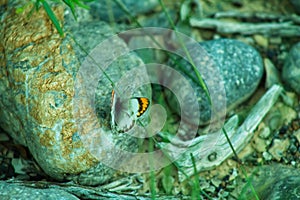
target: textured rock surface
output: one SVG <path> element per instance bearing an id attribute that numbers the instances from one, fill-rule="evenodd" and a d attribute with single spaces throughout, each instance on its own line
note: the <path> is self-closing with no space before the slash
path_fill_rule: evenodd
<path id="1" fill-rule="evenodd" d="M 18 142 L 28 147 L 36 160 L 46 173 L 57 179 L 72 179 L 84 184 L 94 185 L 102 183 L 112 177 L 113 171 L 99 162 L 84 145 L 81 137 L 89 137 L 89 131 L 98 128 L 109 137 L 122 149 L 136 151 L 136 140 L 120 134 L 116 135 L 110 130 L 110 111 L 112 86 L 108 79 L 102 76 L 94 93 L 96 105 L 97 117 L 91 107 L 83 107 L 85 101 L 74 102 L 75 86 L 76 74 L 86 55 L 84 51 L 78 47 L 68 34 L 64 39 L 59 36 L 43 9 L 28 18 L 29 7 L 19 15 L 15 15 L 14 6 L 18 3 L 24 3 L 24 1 L 12 1 L 8 6 L 8 10 L 1 16 L 1 28 L 0 49 L 3 53 L 0 62 L 0 123 L 3 129 L 10 134 Z M 103 40 L 113 34 L 109 27 L 103 23 L 86 22 L 77 24 L 66 21 L 68 29 L 73 31 L 77 42 L 81 44 L 88 52 Z M 125 71 L 126 73 L 130 68 L 144 65 L 136 55 L 132 54 L 118 59 L 108 68 L 107 73 L 115 83 Z M 117 38 L 113 41 L 116 47 L 114 52 L 126 50 L 126 44 Z M 59 19 L 63 22 L 63 8 L 58 6 L 54 10 Z M 112 61 L 111 51 L 102 51 L 101 58 L 107 58 L 107 62 Z M 88 79 L 93 80 L 100 75 L 92 73 Z M 83 121 L 80 129 L 77 121 L 80 117 Z M 96 148 L 101 151 L 101 144 Z M 106 159 L 111 159 L 108 154 Z M 74 109 L 76 105 L 78 109 Z"/>
<path id="2" fill-rule="evenodd" d="M 300 188 L 299 184 L 300 180 L 300 173 L 298 169 L 291 168 L 281 165 L 272 165 L 266 166 L 258 167 L 255 171 L 253 175 L 252 184 L 260 199 L 273 200 L 277 200 L 284 199 L 289 200 L 300 199 Z M 256 199 L 251 191 L 249 187 L 248 187 L 245 193 L 241 195 L 239 199 L 245 199 L 249 200 Z"/>
<path id="3" fill-rule="evenodd" d="M 247 99 L 256 89 L 263 75 L 264 69 L 261 57 L 257 51 L 252 47 L 237 40 L 227 39 L 220 39 L 199 43 L 211 58 L 207 58 L 214 62 L 214 66 L 217 68 L 223 83 L 226 94 L 226 103 L 227 111 L 235 107 L 239 104 Z M 196 89 L 201 101 L 199 101 L 201 113 L 201 120 L 203 124 L 210 119 L 210 112 L 208 100 L 203 90 L 198 86 L 198 82 L 191 81 L 192 86 Z M 192 77 L 197 80 L 196 76 L 191 67 L 186 61 L 181 59 L 180 64 L 185 67 Z M 207 74 L 203 74 L 204 81 L 211 80 Z M 216 82 L 216 87 L 219 85 Z"/>
<path id="4" fill-rule="evenodd" d="M 123 20 L 128 18 L 128 15 L 122 9 L 122 8 L 113 1 L 110 1 L 102 2 L 97 1 L 90 4 L 91 8 L 90 12 L 93 17 L 101 20 L 108 21 L 112 20 L 117 21 Z M 156 0 L 146 0 L 142 1 L 128 0 L 123 0 L 122 2 L 125 7 L 129 10 L 132 16 L 136 16 L 137 14 L 146 13 L 150 11 L 158 5 L 158 1 Z"/>
<path id="5" fill-rule="evenodd" d="M 0 182 L 0 199 L 44 199 L 55 200 L 59 199 L 72 200 L 78 200 L 79 198 L 66 192 L 62 190 L 49 188 L 40 189 L 22 186 L 21 186 L 17 184 L 13 184 L 4 182 Z"/>
<path id="6" fill-rule="evenodd" d="M 288 55 L 285 61 L 283 69 L 283 73 L 282 77 L 286 84 L 295 91 L 299 94 L 300 94 L 300 43 L 298 43 L 294 46 L 293 46 Z"/>

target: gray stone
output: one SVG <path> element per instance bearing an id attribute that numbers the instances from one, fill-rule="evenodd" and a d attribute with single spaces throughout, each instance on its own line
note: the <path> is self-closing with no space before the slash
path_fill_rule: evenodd
<path id="1" fill-rule="evenodd" d="M 28 187 L 17 184 L 11 183 L 7 183 L 3 181 L 0 181 L 0 199 L 26 199 L 45 200 L 43 199 L 51 200 L 55 200 L 59 199 L 64 200 L 80 200 L 77 197 L 60 189 L 46 188 L 41 189 L 39 188 Z"/>
<path id="2" fill-rule="evenodd" d="M 219 90 L 219 81 L 223 81 L 223 83 L 226 95 L 226 103 L 227 111 L 231 110 L 251 96 L 256 89 L 261 79 L 264 72 L 264 69 L 261 56 L 254 48 L 240 41 L 231 39 L 219 39 L 200 43 L 203 49 L 206 53 L 202 55 L 199 55 L 199 59 L 204 60 L 202 68 L 208 67 L 210 63 L 214 63 L 213 65 L 218 71 L 219 75 L 222 80 L 219 79 L 214 81 L 216 75 L 207 73 L 205 74 L 201 74 L 206 83 L 212 85 L 212 89 L 210 92 L 214 92 L 213 90 Z M 199 101 L 201 113 L 201 122 L 205 124 L 211 119 L 210 117 L 211 113 L 208 99 L 204 94 L 204 90 L 199 85 L 199 81 L 193 81 L 189 78 L 191 84 L 196 91 L 200 101 Z M 190 64 L 188 64 L 186 60 L 180 59 L 179 64 L 184 67 L 185 74 L 187 74 L 195 80 L 198 80 Z M 223 106 L 221 105 L 213 105 L 218 108 Z M 215 82 L 212 84 L 209 81 Z M 202 58 L 203 56 L 207 58 Z"/>
<path id="3" fill-rule="evenodd" d="M 297 44 L 293 46 L 288 55 L 286 59 L 284 64 L 282 77 L 287 86 L 289 87 L 299 94 L 300 94 L 300 43 L 297 43 Z"/>
<path id="4" fill-rule="evenodd" d="M 272 147 L 269 150 L 269 152 L 273 157 L 274 158 L 278 161 L 280 161 L 283 156 L 284 158 L 284 156 L 290 145 L 290 143 L 289 139 L 282 140 L 278 139 L 274 139 Z"/>
<path id="5" fill-rule="evenodd" d="M 95 1 L 90 4 L 91 9 L 90 10 L 91 15 L 95 18 L 98 19 L 106 21 L 114 20 L 115 21 L 120 21 L 128 18 L 130 16 L 125 12 L 124 12 L 122 8 L 113 1 Z M 135 16 L 142 13 L 146 13 L 150 11 L 155 8 L 158 4 L 158 0 L 145 0 L 141 1 L 131 0 L 123 0 L 121 1 L 132 16 Z"/>
<path id="6" fill-rule="evenodd" d="M 254 169 L 251 177 L 253 177 L 251 182 L 256 192 L 260 199 L 273 200 L 279 200 L 283 199 L 288 200 L 294 200 L 299 199 L 300 195 L 300 188 L 299 184 L 300 180 L 300 173 L 298 169 L 275 164 L 276 165 L 271 165 L 261 166 Z M 248 182 L 243 189 L 243 193 L 238 198 L 242 200 L 255 199 L 254 193 L 251 190 Z"/>
<path id="7" fill-rule="evenodd" d="M 15 15 L 15 3 L 21 5 L 27 2 L 19 0 L 8 3 L 6 11 L 1 17 L 0 30 L 0 50 L 5 53 L 0 58 L 0 123 L 2 128 L 19 143 L 27 146 L 35 159 L 44 171 L 49 175 L 58 180 L 71 180 L 88 185 L 95 185 L 103 183 L 114 176 L 115 171 L 98 160 L 101 160 L 94 155 L 105 148 L 101 155 L 112 165 L 114 161 L 128 163 L 126 156 L 119 157 L 108 149 L 114 146 L 103 144 L 104 137 L 109 138 L 114 145 L 119 149 L 132 152 L 137 151 L 137 139 L 133 137 L 127 137 L 127 134 L 117 133 L 111 130 L 111 102 L 113 86 L 110 80 L 115 83 L 129 70 L 135 67 L 143 69 L 143 62 L 134 54 L 116 57 L 119 52 L 125 52 L 127 48 L 126 44 L 117 37 L 110 41 L 114 48 L 104 48 L 98 49 L 97 60 L 112 64 L 106 69 L 106 75 L 99 76 L 103 72 L 92 63 L 82 66 L 88 54 L 100 43 L 114 34 L 106 23 L 96 22 L 73 23 L 67 20 L 73 17 L 66 17 L 65 26 L 72 31 L 75 41 L 68 33 L 65 38 L 60 37 L 44 10 L 40 9 L 38 13 L 34 13 L 28 18 L 29 7 L 25 7 L 25 9 L 21 14 Z M 58 6 L 53 10 L 59 21 L 63 21 L 64 10 L 62 6 Z M 94 90 L 87 89 L 90 85 L 75 85 L 82 82 L 95 84 Z M 136 90 L 140 96 L 149 97 L 149 90 L 144 95 L 140 88 Z M 87 73 L 88 77 L 79 76 L 80 69 Z M 94 92 L 92 98 L 87 98 L 87 93 Z M 102 131 L 92 136 L 93 130 Z M 126 89 L 131 91 L 134 84 Z M 87 106 L 91 100 L 94 104 Z"/>

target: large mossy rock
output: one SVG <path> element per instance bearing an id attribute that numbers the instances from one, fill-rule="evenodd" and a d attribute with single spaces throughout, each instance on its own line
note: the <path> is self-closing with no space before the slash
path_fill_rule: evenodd
<path id="1" fill-rule="evenodd" d="M 95 92 L 96 109 L 101 113 L 96 114 L 92 108 L 82 106 L 87 100 L 79 102 L 74 101 L 76 90 L 75 84 L 78 71 L 87 56 L 85 51 L 89 52 L 98 44 L 113 34 L 109 26 L 101 22 L 84 21 L 84 23 L 75 23 L 70 16 L 64 16 L 64 8 L 60 6 L 53 7 L 54 12 L 60 21 L 65 23 L 66 32 L 70 31 L 72 36 L 68 34 L 64 37 L 60 37 L 43 8 L 28 17 L 30 6 L 21 13 L 16 15 L 16 6 L 21 6 L 27 1 L 15 1 L 7 3 L 5 11 L 1 14 L 0 37 L 0 48 L 1 52 L 0 65 L 0 125 L 7 132 L 19 143 L 27 146 L 36 160 L 46 173 L 58 180 L 71 179 L 83 184 L 94 185 L 103 183 L 112 177 L 114 173 L 112 169 L 104 165 L 95 157 L 82 141 L 82 137 L 89 137 L 92 128 L 99 129 L 119 147 L 133 152 L 137 150 L 136 139 L 130 138 L 122 134 L 116 134 L 110 130 L 110 118 L 112 85 L 105 77 L 101 77 Z M 143 62 L 133 54 L 122 57 L 114 61 L 107 71 L 112 81 L 117 81 L 119 77 L 133 67 L 143 66 Z M 114 42 L 115 46 L 123 51 L 127 49 L 126 44 L 121 40 L 115 37 Z M 102 51 L 103 55 L 98 55 L 102 58 L 111 59 L 111 51 Z M 78 118 L 82 118 L 84 122 L 79 128 Z M 126 158 L 115 161 L 121 164 Z M 91 80 L 100 75 L 92 74 Z M 108 159 L 116 159 L 107 154 Z M 77 41 L 85 50 L 78 47 Z M 96 138 L 90 138 L 94 143 Z M 102 149 L 101 144 L 98 149 Z"/>

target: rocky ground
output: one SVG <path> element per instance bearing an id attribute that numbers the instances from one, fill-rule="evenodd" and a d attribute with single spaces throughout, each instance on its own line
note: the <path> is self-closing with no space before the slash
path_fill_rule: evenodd
<path id="1" fill-rule="evenodd" d="M 285 90 L 278 100 L 255 130 L 253 137 L 247 145 L 238 153 L 238 157 L 234 156 L 224 161 L 221 165 L 199 173 L 199 185 L 204 199 L 255 199 L 255 195 L 247 183 L 251 182 L 260 199 L 300 199 L 299 179 L 300 175 L 300 90 L 299 85 L 300 47 L 300 8 L 296 1 L 282 1 L 278 0 L 264 1 L 237 0 L 221 1 L 211 1 L 207 0 L 195 1 L 191 0 L 182 5 L 177 1 L 164 1 L 172 18 L 177 25 L 178 29 L 200 41 L 224 38 L 237 39 L 255 48 L 262 57 L 265 71 L 262 79 L 258 78 L 252 82 L 257 81 L 258 88 L 247 100 L 227 113 L 227 118 L 237 113 L 242 119 L 246 118 L 253 105 L 261 98 L 272 85 L 277 84 L 282 85 Z M 153 174 L 145 174 L 128 177 L 97 188 L 82 186 L 77 186 L 72 183 L 61 183 L 56 181 L 43 172 L 26 147 L 15 143 L 8 133 L 0 129 L 0 179 L 7 182 L 1 182 L 0 188 L 7 191 L 5 197 L 17 188 L 32 197 L 32 193 L 46 195 L 53 194 L 53 200 L 59 196 L 68 199 L 77 198 L 88 199 L 101 197 L 127 199 L 136 197 L 142 199 L 151 194 L 150 190 L 154 188 L 159 198 L 189 198 L 195 188 L 188 181 L 180 182 L 176 167 L 172 165 L 155 173 L 155 181 L 153 186 Z M 131 14 L 135 16 L 142 26 L 155 26 L 170 27 L 165 15 L 157 4 L 150 0 L 148 5 L 137 5 L 127 2 L 128 10 L 134 10 Z M 132 22 L 127 20 L 128 14 L 123 14 L 119 8 L 114 8 L 115 15 L 113 19 L 106 15 L 105 8 L 91 7 L 102 11 L 92 17 L 104 19 L 117 30 L 125 30 L 137 26 Z M 47 188 L 47 190 L 36 191 L 32 192 L 29 188 Z M 25 194 L 15 198 L 28 198 Z"/>

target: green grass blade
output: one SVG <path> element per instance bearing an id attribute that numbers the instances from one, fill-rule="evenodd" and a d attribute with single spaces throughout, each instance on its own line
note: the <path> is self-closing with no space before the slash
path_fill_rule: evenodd
<path id="1" fill-rule="evenodd" d="M 163 11 L 167 17 L 168 20 L 171 26 L 175 31 L 176 35 L 179 40 L 180 44 L 184 51 L 187 56 L 188 60 L 191 64 L 194 71 L 198 80 L 198 82 L 200 86 L 204 91 L 209 101 L 210 105 L 212 105 L 212 101 L 211 100 L 210 95 L 206 86 L 206 85 L 203 80 L 201 75 L 197 69 L 189 53 L 180 36 L 178 33 L 179 32 L 176 27 L 167 10 L 162 0 L 158 0 L 163 10 Z"/>
<path id="2" fill-rule="evenodd" d="M 37 12 L 39 9 L 41 0 L 36 0 L 35 4 L 34 5 L 36 6 L 34 6 Z"/>
<path id="3" fill-rule="evenodd" d="M 90 7 L 89 6 L 82 3 L 82 0 L 78 1 L 80 0 L 73 0 L 76 5 L 82 8 L 86 9 L 90 9 Z"/>
<path id="4" fill-rule="evenodd" d="M 156 197 L 157 192 L 156 191 L 156 179 L 155 175 L 152 164 L 150 167 L 151 171 L 150 172 L 150 187 L 151 199 L 154 200 Z M 152 139 L 150 139 L 149 142 L 149 152 L 153 152 L 154 148 L 154 143 Z M 153 158 L 153 154 L 150 154 L 150 164 L 152 163 L 151 160 L 155 159 Z"/>
<path id="5" fill-rule="evenodd" d="M 245 169 L 242 164 L 242 163 L 237 154 L 237 153 L 234 148 L 231 142 L 229 137 L 228 136 L 227 132 L 223 126 L 222 130 L 225 136 L 228 143 L 229 143 L 230 147 L 234 154 L 234 156 L 238 162 L 239 163 L 240 163 L 241 170 L 247 181 L 247 183 L 249 186 L 256 200 L 260 200 L 259 199 L 258 195 L 253 186 L 251 182 L 251 180 L 248 176 Z"/>
<path id="6" fill-rule="evenodd" d="M 41 0 L 41 2 L 47 14 L 57 30 L 61 37 L 62 36 L 63 38 L 64 34 L 64 33 L 60 25 L 58 20 L 52 10 L 50 6 L 45 0 Z"/>
<path id="7" fill-rule="evenodd" d="M 110 24 L 113 28 L 114 30 L 116 29 L 115 24 L 115 20 L 113 11 L 112 6 L 112 1 L 110 0 L 106 0 L 107 11 Z"/>
<path id="8" fill-rule="evenodd" d="M 192 199 L 202 199 L 200 195 L 200 191 L 199 178 L 196 166 L 195 160 L 192 153 L 190 155 L 193 165 L 194 173 L 193 183 L 192 194 Z"/>
<path id="9" fill-rule="evenodd" d="M 186 174 L 184 170 L 180 168 L 180 167 L 176 161 L 172 162 L 172 163 L 178 170 L 179 171 L 186 177 L 186 180 L 189 180 L 190 177 Z M 200 193 L 205 196 L 208 200 L 212 200 L 212 198 L 204 191 L 199 187 Z M 160 148 L 164 155 L 171 161 L 172 159 L 168 153 L 162 148 Z M 160 144 L 159 143 L 154 137 L 153 140 L 156 144 Z M 195 164 L 195 161 L 192 163 Z"/>
<path id="10" fill-rule="evenodd" d="M 75 11 L 75 7 L 72 0 L 63 0 L 63 1 L 71 10 L 73 16 L 76 21 L 77 19 L 76 12 Z"/>
<path id="11" fill-rule="evenodd" d="M 204 83 L 199 73 L 197 73 L 198 75 L 196 79 L 189 73 L 187 73 L 187 71 L 183 66 L 182 67 L 178 61 L 171 53 L 167 52 L 166 52 L 170 58 L 189 78 L 191 78 L 192 81 L 196 83 L 198 82 L 197 79 L 198 79 L 202 80 L 201 84 L 199 85 L 203 85 L 200 87 L 205 87 L 206 89 L 206 85 Z M 129 20 L 133 21 L 139 28 L 143 28 L 143 27 L 139 22 L 136 17 L 134 17 L 123 3 L 119 0 L 113 0 L 126 14 L 128 16 Z M 159 48 L 164 49 L 164 48 L 152 35 L 145 32 L 145 33 Z M 209 102 L 211 102 L 211 99 L 209 98 L 209 94 L 207 90 L 204 89 L 205 93 L 208 98 Z M 170 17 L 168 19 L 172 21 Z M 172 23 L 174 26 L 174 23 L 173 22 L 169 22 Z M 187 51 L 186 49 L 185 47 L 185 51 Z M 184 47 L 186 46 L 184 45 L 183 45 Z M 189 55 L 188 52 L 187 55 Z M 197 70 L 196 70 L 197 72 L 199 71 Z M 195 66 L 194 64 L 193 66 Z M 195 69 L 194 67 L 193 69 Z"/>

